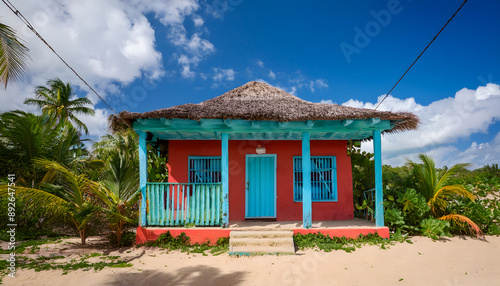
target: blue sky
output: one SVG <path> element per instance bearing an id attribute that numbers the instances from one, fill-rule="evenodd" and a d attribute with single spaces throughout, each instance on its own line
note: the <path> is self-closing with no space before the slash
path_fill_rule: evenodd
<path id="1" fill-rule="evenodd" d="M 118 111 L 126 110 L 140 112 L 187 103 L 197 103 L 216 96 L 252 80 L 263 81 L 309 101 L 343 104 L 371 108 L 392 86 L 416 57 L 462 3 L 462 1 L 270 1 L 250 0 L 206 1 L 184 0 L 146 2 L 134 0 L 86 1 L 79 3 L 64 1 L 13 1 L 12 2 L 57 51 L 103 95 L 108 103 Z M 500 28 L 500 0 L 469 1 L 391 94 L 381 107 L 386 110 L 414 112 L 423 119 L 420 131 L 384 136 L 384 162 L 399 166 L 422 151 L 433 155 L 441 166 L 467 161 L 477 166 L 500 162 L 500 125 L 496 122 L 500 116 L 500 39 L 498 35 Z M 97 114 L 94 118 L 83 118 L 95 139 L 107 132 L 104 118 L 111 112 L 59 62 L 42 43 L 23 28 L 19 20 L 2 6 L 2 21 L 18 30 L 31 50 L 32 62 L 29 74 L 20 82 L 0 91 L 1 110 L 30 109 L 22 104 L 24 98 L 32 96 L 33 87 L 57 76 L 77 87 L 79 96 L 87 96 L 94 101 Z M 370 151 L 370 143 L 362 147 Z"/>

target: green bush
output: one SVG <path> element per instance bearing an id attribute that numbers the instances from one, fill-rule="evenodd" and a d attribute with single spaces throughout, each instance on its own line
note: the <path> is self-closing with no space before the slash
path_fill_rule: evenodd
<path id="1" fill-rule="evenodd" d="M 56 222 L 50 217 L 34 210 L 28 209 L 25 206 L 22 199 L 17 198 L 15 202 L 15 224 L 17 224 L 16 229 L 16 240 L 19 241 L 21 240 L 36 239 L 41 236 L 58 236 L 53 231 L 51 225 Z M 7 224 L 9 223 L 7 219 L 0 219 L 0 240 L 6 241 L 10 239 L 10 235 L 8 232 Z M 8 199 L 4 197 L 5 198 L 0 198 L 0 215 L 7 217 L 9 203 Z"/>
<path id="2" fill-rule="evenodd" d="M 430 219 L 426 219 L 422 220 L 420 224 L 422 235 L 425 236 L 432 238 L 434 240 L 436 240 L 443 236 L 452 236 L 449 232 L 449 222 L 443 220 L 432 218 L 428 218 Z"/>
<path id="3" fill-rule="evenodd" d="M 422 220 L 430 216 L 429 212 L 430 208 L 426 202 L 424 197 L 413 189 L 402 187 L 392 187 L 385 190 L 386 201 L 384 202 L 385 212 L 385 221 L 392 231 L 400 231 L 403 233 L 416 234 L 420 233 L 420 224 Z"/>

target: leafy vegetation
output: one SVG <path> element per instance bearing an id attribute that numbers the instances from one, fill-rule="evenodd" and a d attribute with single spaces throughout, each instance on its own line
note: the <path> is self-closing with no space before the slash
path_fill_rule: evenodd
<path id="1" fill-rule="evenodd" d="M 28 52 L 29 50 L 18 37 L 12 28 L 0 22 L 0 81 L 7 87 L 8 82 L 14 80 L 18 80 L 27 69 L 27 64 L 29 57 Z"/>
<path id="2" fill-rule="evenodd" d="M 209 241 L 201 244 L 197 243 L 192 244 L 189 237 L 183 232 L 179 235 L 175 237 L 171 235 L 172 234 L 168 231 L 162 234 L 154 241 L 147 242 L 144 244 L 138 246 L 156 247 L 165 249 L 170 250 L 178 250 L 182 252 L 193 253 L 201 253 L 206 256 L 205 250 L 214 255 L 219 255 L 228 251 L 229 249 L 229 237 L 219 238 L 215 245 L 211 245 Z"/>
<path id="3" fill-rule="evenodd" d="M 330 252 L 333 250 L 342 250 L 349 253 L 364 245 L 379 245 L 381 249 L 386 249 L 388 245 L 393 245 L 398 242 L 407 242 L 412 243 L 404 236 L 394 236 L 390 239 L 386 239 L 381 237 L 377 234 L 360 235 L 355 239 L 343 237 L 331 237 L 318 232 L 319 233 L 298 234 L 294 235 L 294 241 L 299 249 L 303 250 L 308 248 L 322 250 L 326 252 Z"/>
<path id="4" fill-rule="evenodd" d="M 93 103 L 87 98 L 74 98 L 71 85 L 69 83 L 65 84 L 62 80 L 58 79 L 59 78 L 47 81 L 47 86 L 40 86 L 36 88 L 35 98 L 28 99 L 23 103 L 30 105 L 35 105 L 46 114 L 55 119 L 60 123 L 64 123 L 71 120 L 77 127 L 83 129 L 87 135 L 88 133 L 88 129 L 83 122 L 76 117 L 77 114 L 88 115 L 94 115 L 94 110 L 85 105 L 90 105 Z"/>
<path id="5" fill-rule="evenodd" d="M 70 260 L 63 256 L 39 257 L 35 259 L 33 258 L 28 258 L 24 256 L 16 256 L 16 268 L 21 269 L 31 269 L 37 272 L 51 270 L 61 270 L 63 271 L 62 275 L 66 275 L 70 271 L 81 269 L 88 271 L 92 269 L 95 271 L 99 271 L 107 267 L 120 268 L 131 267 L 132 264 L 118 258 L 118 256 L 101 256 L 98 252 L 97 255 L 81 255 L 79 259 L 72 259 Z M 7 274 L 7 270 L 8 260 L 0 260 L 0 279 Z M 94 262 L 89 262 L 88 258 L 100 256 L 102 261 Z"/>

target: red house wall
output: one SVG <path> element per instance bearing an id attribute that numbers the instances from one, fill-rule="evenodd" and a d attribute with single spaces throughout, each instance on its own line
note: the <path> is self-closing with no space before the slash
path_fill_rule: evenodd
<path id="1" fill-rule="evenodd" d="M 232 222 L 245 220 L 245 154 L 255 154 L 255 148 L 259 145 L 266 147 L 266 154 L 277 154 L 277 221 L 302 221 L 302 202 L 293 202 L 293 156 L 301 156 L 301 141 L 251 141 L 229 140 L 229 218 Z M 336 156 L 337 170 L 337 184 L 338 202 L 312 202 L 312 219 L 316 221 L 321 220 L 344 220 L 353 219 L 353 205 L 351 162 L 346 153 L 347 142 L 334 140 L 311 141 L 311 156 Z M 188 156 L 221 156 L 221 142 L 213 140 L 172 140 L 169 144 L 169 182 L 188 182 Z"/>

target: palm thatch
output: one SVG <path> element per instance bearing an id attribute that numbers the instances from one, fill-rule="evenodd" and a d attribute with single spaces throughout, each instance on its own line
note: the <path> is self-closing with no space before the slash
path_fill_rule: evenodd
<path id="1" fill-rule="evenodd" d="M 351 107 L 334 104 L 316 103 L 308 102 L 279 89 L 264 83 L 252 81 L 231 90 L 222 95 L 198 104 L 191 103 L 142 113 L 123 111 L 118 115 L 129 123 L 136 119 L 147 118 L 190 119 L 194 120 L 207 119 L 229 119 L 264 120 L 285 122 L 290 121 L 360 119 L 378 118 L 382 120 L 390 120 L 395 126 L 387 132 L 395 132 L 414 129 L 418 127 L 419 120 L 417 116 L 411 113 L 403 112 L 376 111 L 369 109 Z M 110 120 L 110 126 L 113 130 L 122 126 L 120 118 L 113 116 Z"/>

